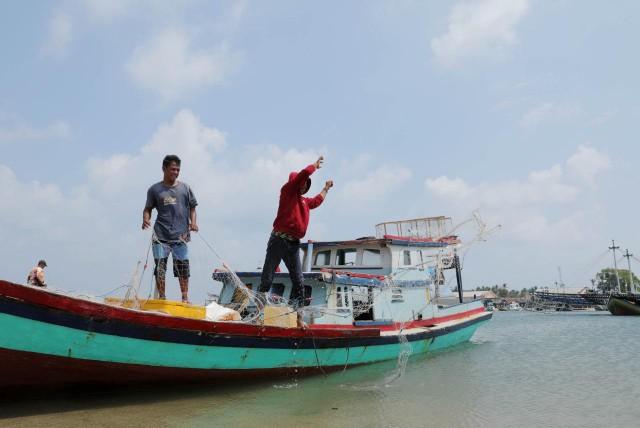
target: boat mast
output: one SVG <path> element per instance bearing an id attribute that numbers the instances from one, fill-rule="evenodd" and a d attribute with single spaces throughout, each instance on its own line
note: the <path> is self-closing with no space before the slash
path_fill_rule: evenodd
<path id="1" fill-rule="evenodd" d="M 615 245 L 615 242 L 612 238 L 612 246 L 607 248 L 613 251 L 614 267 L 616 279 L 617 287 L 617 292 L 621 292 L 620 284 L 617 266 L 616 255 L 615 253 L 617 248 L 618 250 L 620 247 Z"/>
<path id="2" fill-rule="evenodd" d="M 559 283 L 559 287 L 564 287 L 565 285 L 562 278 L 562 273 L 561 266 L 558 266 Z"/>
<path id="3" fill-rule="evenodd" d="M 456 273 L 456 278 L 458 287 L 458 291 L 459 303 L 463 303 L 463 291 L 462 286 L 461 269 L 459 257 L 456 250 L 454 248 L 454 261 Z"/>
<path id="4" fill-rule="evenodd" d="M 633 274 L 631 270 L 630 259 L 633 255 L 634 254 L 630 254 L 628 249 L 627 248 L 625 254 L 622 255 L 627 258 L 628 264 L 629 280 L 628 291 L 635 294 L 635 285 L 633 279 Z"/>

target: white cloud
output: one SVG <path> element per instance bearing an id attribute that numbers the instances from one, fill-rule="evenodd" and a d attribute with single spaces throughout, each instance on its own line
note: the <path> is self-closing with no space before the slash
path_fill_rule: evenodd
<path id="1" fill-rule="evenodd" d="M 0 143 L 5 143 L 25 141 L 48 140 L 64 140 L 69 138 L 71 134 L 69 125 L 63 121 L 58 120 L 51 123 L 45 128 L 37 128 L 27 122 L 23 119 L 18 117 L 1 115 L 0 120 Z"/>
<path id="2" fill-rule="evenodd" d="M 404 167 L 395 165 L 382 165 L 376 169 L 367 173 L 364 177 L 350 180 L 340 187 L 340 196 L 352 203 L 383 202 L 390 193 L 397 189 L 411 177 L 411 171 Z"/>
<path id="3" fill-rule="evenodd" d="M 604 153 L 602 153 L 591 147 L 579 146 L 578 151 L 569 158 L 567 162 L 567 169 L 570 174 L 591 186 L 595 185 L 595 180 L 598 175 L 610 168 L 611 164 L 609 156 Z"/>
<path id="4" fill-rule="evenodd" d="M 456 4 L 449 15 L 447 32 L 431 41 L 431 47 L 437 63 L 447 66 L 455 66 L 471 58 L 489 56 L 501 56 L 509 49 L 517 43 L 516 27 L 529 10 L 529 4 L 527 0 L 481 0 L 479 1 L 468 1 Z"/>
<path id="5" fill-rule="evenodd" d="M 0 233 L 4 239 L 17 245 L 0 249 L 0 258 L 9 266 L 4 277 L 21 282 L 31 263 L 42 257 L 49 261 L 50 285 L 68 289 L 77 289 L 97 293 L 117 287 L 127 281 L 136 260 L 144 260 L 151 234 L 140 230 L 142 211 L 148 186 L 162 179 L 161 162 L 165 154 L 174 153 L 182 158 L 180 178 L 191 185 L 199 202 L 198 217 L 201 232 L 193 237 L 191 254 L 193 259 L 192 290 L 196 301 L 215 285 L 210 281 L 210 271 L 221 263 L 200 240 L 200 236 L 212 244 L 230 265 L 238 269 L 253 269 L 263 262 L 264 249 L 278 205 L 279 192 L 291 171 L 298 171 L 316 160 L 321 151 L 312 149 L 302 150 L 269 145 L 241 147 L 233 145 L 222 131 L 203 123 L 192 111 L 184 109 L 157 128 L 146 143 L 136 150 L 88 160 L 86 164 L 87 177 L 72 188 L 64 188 L 52 183 L 29 182 L 27 170 L 22 178 L 6 166 L 0 165 L 0 200 L 10 201 L 0 207 Z M 313 212 L 308 237 L 315 239 L 346 239 L 373 233 L 373 224 L 382 221 L 386 205 L 370 209 L 372 201 L 383 204 L 395 197 L 397 190 L 411 177 L 411 172 L 402 166 L 374 165 L 371 156 L 361 155 L 341 163 L 325 151 L 326 165 L 314 174 L 311 195 L 320 191 L 326 179 L 336 179 L 336 185 L 322 206 Z M 353 172 L 344 166 L 358 164 L 363 178 L 352 180 Z M 100 280 L 88 284 L 85 278 L 94 278 L 98 271 Z M 171 284 L 168 292 L 177 293 L 177 285 Z M 364 207 L 354 215 L 357 203 L 362 203 Z M 150 284 L 150 275 L 147 271 L 144 286 Z"/>
<path id="6" fill-rule="evenodd" d="M 581 116 L 583 114 L 583 110 L 580 105 L 574 104 L 559 105 L 551 103 L 543 103 L 533 108 L 522 116 L 519 122 L 522 127 L 527 128 L 534 128 L 545 122 L 558 121 L 565 120 Z"/>
<path id="7" fill-rule="evenodd" d="M 73 24 L 71 16 L 66 12 L 62 10 L 56 10 L 50 19 L 48 27 L 48 33 L 41 50 L 43 55 L 58 58 L 64 57 L 66 55 L 68 47 L 72 40 L 73 36 Z"/>
<path id="8" fill-rule="evenodd" d="M 199 49 L 193 46 L 190 35 L 185 31 L 180 29 L 164 30 L 150 39 L 143 45 L 136 48 L 125 68 L 131 79 L 139 86 L 157 94 L 165 100 L 170 101 L 210 86 L 222 83 L 233 70 L 238 66 L 240 59 L 240 54 L 232 51 L 227 45 L 222 44 L 204 49 Z"/>
<path id="9" fill-rule="evenodd" d="M 504 224 L 507 235 L 518 240 L 548 242 L 558 239 L 569 241 L 585 240 L 584 231 L 589 229 L 596 211 L 594 207 L 584 206 L 582 202 L 587 194 L 593 191 L 596 177 L 611 166 L 608 156 L 592 148 L 579 146 L 575 154 L 569 157 L 564 165 L 557 164 L 547 169 L 530 172 L 525 179 L 518 179 L 481 183 L 473 185 L 459 178 L 450 178 L 445 176 L 425 179 L 425 187 L 428 192 L 456 210 L 463 213 L 479 208 L 493 224 Z"/>
<path id="10" fill-rule="evenodd" d="M 50 183 L 41 183 L 37 181 L 21 181 L 9 167 L 0 164 L 0 200 L 11 202 L 0 204 L 0 229 L 4 229 L 3 236 L 7 237 L 15 235 L 16 241 L 19 236 L 32 238 L 34 243 L 41 242 L 48 239 L 62 239 L 73 238 L 78 230 L 76 220 L 86 214 L 89 206 L 85 204 L 86 199 L 81 193 L 65 194 L 57 185 Z"/>
<path id="11" fill-rule="evenodd" d="M 459 178 L 451 179 L 445 176 L 441 176 L 434 179 L 429 178 L 425 181 L 425 185 L 429 191 L 439 196 L 457 199 L 462 199 L 466 198 L 471 190 L 468 184 L 463 180 Z"/>
<path id="12" fill-rule="evenodd" d="M 144 3 L 139 0 L 82 0 L 83 3 L 90 17 L 96 20 L 107 21 L 124 16 L 131 10 L 132 6 Z M 152 3 L 145 6 L 152 7 Z"/>
<path id="13" fill-rule="evenodd" d="M 180 178 L 192 186 L 199 201 L 198 213 L 202 236 L 210 241 L 231 265 L 246 269 L 256 268 L 264 255 L 264 248 L 277 207 L 279 190 L 291 170 L 300 170 L 318 157 L 318 151 L 286 149 L 275 146 L 236 147 L 227 151 L 227 139 L 221 131 L 205 125 L 190 110 L 181 110 L 170 120 L 159 126 L 148 142 L 136 151 L 87 160 L 87 178 L 68 190 L 52 183 L 42 183 L 18 177 L 9 167 L 0 164 L 0 200 L 9 201 L 0 207 L 0 233 L 6 240 L 18 243 L 10 249 L 0 250 L 0 256 L 8 265 L 5 278 L 20 281 L 31 263 L 41 257 L 50 259 L 51 284 L 67 289 L 76 288 L 88 291 L 105 291 L 120 285 L 128 279 L 136 260 L 144 260 L 150 235 L 140 231 L 141 218 L 147 187 L 162 179 L 161 162 L 165 154 L 176 153 L 182 158 L 182 169 Z M 195 235 L 193 244 L 195 295 L 211 289 L 210 270 L 220 263 Z M 98 282 L 87 285 L 86 278 L 95 276 L 96 271 L 100 273 Z M 322 181 L 323 173 L 318 171 L 313 178 Z M 318 191 L 322 184 L 314 183 L 312 191 Z"/>
<path id="14" fill-rule="evenodd" d="M 428 178 L 425 182 L 426 189 L 435 195 L 457 201 L 466 203 L 472 200 L 476 203 L 493 207 L 516 206 L 522 206 L 549 202 L 560 203 L 572 201 L 579 194 L 580 189 L 571 184 L 565 182 L 563 169 L 558 164 L 549 169 L 530 172 L 525 180 L 510 180 L 494 183 L 485 183 L 475 186 L 470 185 L 460 178 L 453 179 L 443 176 L 433 179 Z"/>
<path id="15" fill-rule="evenodd" d="M 196 115 L 188 110 L 181 110 L 175 116 L 171 122 L 160 125 L 148 144 L 142 146 L 138 154 L 117 154 L 105 159 L 90 159 L 87 164 L 89 183 L 106 195 L 119 195 L 123 193 L 132 179 L 150 181 L 160 170 L 159 163 L 166 154 L 179 153 L 180 158 L 188 167 L 188 174 L 206 179 L 212 167 L 213 155 L 223 150 L 227 144 L 224 134 L 217 129 L 204 126 Z"/>
<path id="16" fill-rule="evenodd" d="M 103 23 L 108 23 L 132 16 L 143 16 L 147 19 L 150 18 L 155 21 L 166 21 L 166 19 L 175 20 L 176 17 L 182 15 L 189 7 L 194 6 L 201 9 L 201 0 L 178 0 L 168 1 L 146 0 L 77 0 L 83 7 L 79 12 L 85 15 L 92 20 Z M 231 9 L 237 8 L 234 1 L 229 7 Z"/>
<path id="17" fill-rule="evenodd" d="M 547 216 L 537 213 L 532 213 L 528 215 L 517 214 L 521 217 L 518 221 L 512 221 L 506 224 L 511 225 L 509 233 L 518 240 L 529 242 L 539 242 L 543 243 L 562 242 L 584 242 L 586 239 L 585 231 L 589 230 L 589 226 L 591 221 L 588 213 L 579 210 L 556 220 L 550 220 Z"/>

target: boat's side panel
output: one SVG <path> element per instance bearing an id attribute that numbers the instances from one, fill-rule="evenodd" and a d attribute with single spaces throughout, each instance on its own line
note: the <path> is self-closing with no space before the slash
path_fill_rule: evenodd
<path id="1" fill-rule="evenodd" d="M 401 351 L 417 354 L 454 345 L 470 338 L 480 323 L 492 316 L 472 307 L 461 305 L 450 313 L 438 314 L 442 324 L 434 325 L 436 319 L 415 321 L 401 327 L 408 340 L 400 343 L 396 331 L 391 330 L 381 334 L 378 328 L 306 329 L 281 329 L 241 324 L 222 324 L 153 315 L 115 308 L 0 282 L 6 293 L 0 293 L 0 387 L 31 384 L 71 384 L 87 382 L 126 383 L 127 377 L 133 382 L 154 381 L 159 377 L 181 380 L 196 380 L 235 376 L 245 377 L 269 373 L 279 375 L 311 372 L 317 370 L 330 370 L 397 358 Z"/>
<path id="2" fill-rule="evenodd" d="M 159 329 L 190 331 L 198 331 L 206 334 L 272 338 L 277 337 L 285 339 L 297 337 L 303 337 L 307 334 L 306 330 L 264 326 L 232 322 L 215 322 L 177 317 L 151 312 L 130 310 L 126 308 L 107 305 L 63 295 L 40 288 L 15 284 L 0 280 L 0 313 L 8 313 L 34 319 L 35 316 L 46 317 L 47 322 L 53 317 L 59 321 L 65 319 L 73 319 L 86 326 L 97 326 L 101 324 L 115 324 L 130 323 L 150 330 Z M 313 333 L 317 337 L 379 337 L 379 330 L 375 328 L 346 329 L 334 325 L 334 329 Z"/>
<path id="3" fill-rule="evenodd" d="M 442 335 L 435 338 L 430 348 L 430 351 L 441 350 L 462 343 L 469 341 L 479 326 L 487 321 L 486 320 L 472 325 L 466 328 L 454 331 L 445 335 Z"/>
<path id="4" fill-rule="evenodd" d="M 451 319 L 455 319 L 456 315 L 464 312 L 473 311 L 484 311 L 484 307 L 481 300 L 474 300 L 476 301 L 467 302 L 454 305 L 446 307 L 439 307 L 437 310 L 437 314 L 438 322 L 446 321 Z"/>
<path id="5" fill-rule="evenodd" d="M 164 336 L 172 331 L 190 331 L 209 336 L 219 336 L 279 338 L 285 339 L 310 337 L 321 338 L 379 337 L 380 330 L 397 330 L 401 328 L 426 327 L 436 325 L 447 321 L 466 318 L 485 311 L 480 302 L 466 303 L 447 308 L 430 307 L 431 312 L 423 314 L 423 319 L 404 322 L 397 322 L 390 325 L 373 328 L 355 327 L 351 325 L 325 325 L 314 323 L 313 327 L 307 330 L 262 326 L 244 323 L 224 322 L 214 322 L 176 317 L 112 306 L 58 294 L 35 287 L 31 287 L 0 281 L 0 313 L 7 313 L 48 322 L 74 324 L 65 326 L 86 330 L 107 329 L 103 333 L 129 336 L 132 332 L 129 327 L 123 327 L 123 324 L 134 325 L 150 334 Z M 116 332 L 112 331 L 117 327 L 126 331 Z M 155 340 L 167 339 L 163 337 Z"/>
<path id="6" fill-rule="evenodd" d="M 628 300 L 621 298 L 611 296 L 609 300 L 607 305 L 607 309 L 614 315 L 625 316 L 636 316 L 640 315 L 640 305 Z"/>
<path id="7" fill-rule="evenodd" d="M 117 363 L 182 368 L 211 369 L 221 370 L 228 369 L 241 370 L 292 367 L 335 366 L 343 366 L 351 364 L 361 364 L 396 358 L 401 348 L 398 342 L 376 345 L 330 348 L 296 348 L 297 342 L 292 342 L 292 349 L 272 348 L 256 348 L 221 346 L 204 346 L 137 339 L 85 331 L 41 322 L 5 314 L 0 314 L 0 348 L 38 353 L 85 360 L 93 360 Z M 471 323 L 440 336 L 434 336 L 409 342 L 412 354 L 427 352 L 435 337 L 439 348 L 450 346 L 457 343 L 463 338 L 471 336 L 477 327 L 477 323 Z M 448 335 L 452 339 L 445 339 Z"/>

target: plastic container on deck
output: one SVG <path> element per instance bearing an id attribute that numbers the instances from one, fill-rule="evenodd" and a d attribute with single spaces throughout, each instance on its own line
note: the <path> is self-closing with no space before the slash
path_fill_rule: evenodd
<path id="1" fill-rule="evenodd" d="M 143 310 L 161 312 L 173 316 L 195 319 L 205 319 L 206 315 L 205 307 L 187 304 L 177 301 L 156 299 L 140 300 L 140 309 Z M 123 299 L 110 297 L 105 299 L 105 303 L 118 306 L 129 308 L 135 307 L 134 302 L 131 300 L 124 301 Z"/>

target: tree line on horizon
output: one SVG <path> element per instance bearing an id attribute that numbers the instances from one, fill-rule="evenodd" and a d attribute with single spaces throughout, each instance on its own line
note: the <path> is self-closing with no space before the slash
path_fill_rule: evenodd
<path id="1" fill-rule="evenodd" d="M 596 289 L 605 292 L 617 291 L 617 287 L 616 270 L 613 268 L 605 268 L 596 274 L 595 278 L 592 282 Z M 620 285 L 620 292 L 624 293 L 629 292 L 633 292 L 640 289 L 640 279 L 632 272 L 626 269 L 617 269 L 618 277 Z M 633 287 L 629 287 L 632 283 Z"/>
<path id="2" fill-rule="evenodd" d="M 497 297 L 504 298 L 522 298 L 534 293 L 539 287 L 522 288 L 520 291 L 509 289 L 506 283 L 501 284 L 503 285 L 483 286 L 476 287 L 474 291 L 491 291 L 495 293 Z M 596 274 L 594 279 L 591 280 L 593 288 L 602 292 L 612 292 L 617 290 L 616 270 L 612 268 L 605 268 Z M 624 293 L 629 292 L 636 292 L 640 291 L 640 279 L 632 272 L 626 269 L 617 269 L 620 286 L 620 292 Z M 457 286 L 452 291 L 457 293 Z M 629 284 L 633 284 L 633 287 L 629 287 Z"/>

